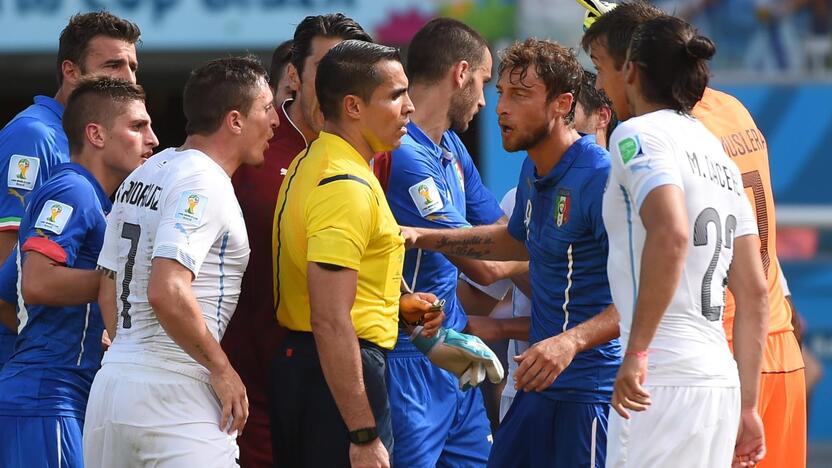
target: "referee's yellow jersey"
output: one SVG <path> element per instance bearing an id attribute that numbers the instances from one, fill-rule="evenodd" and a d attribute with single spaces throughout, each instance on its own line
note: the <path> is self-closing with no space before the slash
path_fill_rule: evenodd
<path id="1" fill-rule="evenodd" d="M 351 313 L 357 336 L 387 349 L 394 348 L 398 331 L 398 312 L 404 253 L 404 241 L 381 187 L 368 164 L 350 144 L 334 134 L 322 132 L 305 152 L 298 155 L 289 167 L 279 192 L 276 206 L 273 235 L 273 250 L 276 254 L 275 297 L 277 301 L 277 319 L 282 326 L 294 331 L 311 331 L 307 270 L 308 262 L 319 262 L 337 265 L 359 271 L 355 301 Z"/>

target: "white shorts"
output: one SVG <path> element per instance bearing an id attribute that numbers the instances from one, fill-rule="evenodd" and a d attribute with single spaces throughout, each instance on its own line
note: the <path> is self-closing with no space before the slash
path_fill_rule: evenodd
<path id="1" fill-rule="evenodd" d="M 90 392 L 84 426 L 83 440 L 85 465 L 89 468 L 151 467 L 162 468 L 176 468 L 188 466 L 218 468 L 237 467 L 238 448 L 235 435 L 230 435 L 220 430 L 221 407 L 209 384 L 171 371 L 133 364 L 105 363 L 96 375 Z"/>
<path id="2" fill-rule="evenodd" d="M 606 468 L 663 468 L 667 467 L 684 468 L 715 468 L 730 467 L 740 419 L 740 389 L 721 387 L 693 387 L 646 386 L 653 403 L 645 412 L 630 412 L 630 420 L 623 419 L 611 408 L 609 418 L 606 463 Z"/>

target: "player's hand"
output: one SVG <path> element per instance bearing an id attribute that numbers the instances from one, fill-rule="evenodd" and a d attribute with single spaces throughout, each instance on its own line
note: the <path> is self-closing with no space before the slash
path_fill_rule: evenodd
<path id="1" fill-rule="evenodd" d="M 650 394 L 642 385 L 646 379 L 648 359 L 646 355 L 640 356 L 633 354 L 627 354 L 624 359 L 616 377 L 611 405 L 614 410 L 623 418 L 629 419 L 629 414 L 626 409 L 637 411 L 644 411 L 651 405 Z"/>
<path id="2" fill-rule="evenodd" d="M 741 411 L 740 424 L 732 462 L 732 467 L 753 467 L 763 459 L 766 453 L 764 427 L 756 408 Z"/>
<path id="3" fill-rule="evenodd" d="M 421 292 L 415 292 L 402 295 L 399 303 L 399 310 L 401 314 L 407 322 L 414 323 L 421 322 L 423 328 L 422 335 L 426 337 L 431 338 L 435 336 L 444 321 L 444 307 L 435 308 L 434 306 L 437 302 L 437 298 L 434 294 Z"/>
<path id="4" fill-rule="evenodd" d="M 110 338 L 106 329 L 103 332 L 101 340 L 102 352 L 106 352 L 112 343 L 112 342 Z"/>
<path id="5" fill-rule="evenodd" d="M 488 342 L 503 339 L 502 332 L 502 327 L 499 319 L 480 316 L 468 316 L 468 324 L 464 332 L 478 337 L 484 341 Z"/>
<path id="6" fill-rule="evenodd" d="M 515 382 L 515 389 L 528 392 L 533 391 L 542 391 L 548 388 L 562 371 L 570 364 L 577 352 L 577 346 L 573 339 L 566 335 L 561 334 L 538 342 L 521 354 L 513 358 L 519 365 L 514 374 Z"/>
<path id="7" fill-rule="evenodd" d="M 373 441 L 362 445 L 350 444 L 349 453 L 351 468 L 390 468 L 389 456 L 387 451 L 379 438 L 377 438 Z"/>
<path id="8" fill-rule="evenodd" d="M 415 228 L 403 226 L 400 226 L 401 234 L 405 241 L 405 248 L 409 249 L 413 248 L 418 238 L 418 232 Z"/>
<path id="9" fill-rule="evenodd" d="M 249 404 L 245 387 L 236 371 L 229 364 L 226 368 L 217 372 L 212 372 L 210 376 L 210 382 L 220 402 L 222 409 L 222 415 L 219 424 L 221 430 L 226 431 L 230 434 L 236 433 L 241 435 L 249 414 Z"/>

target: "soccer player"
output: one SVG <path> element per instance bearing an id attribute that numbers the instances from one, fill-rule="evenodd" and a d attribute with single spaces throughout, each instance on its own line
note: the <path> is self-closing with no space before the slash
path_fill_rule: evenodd
<path id="1" fill-rule="evenodd" d="M 347 40 L 333 47 L 319 63 L 315 87 L 325 122 L 323 131 L 304 153 L 293 161 L 278 195 L 274 247 L 277 254 L 277 318 L 290 331 L 276 353 L 271 367 L 271 415 L 274 456 L 278 464 L 294 467 L 390 466 L 389 457 L 393 442 L 385 375 L 385 354 L 396 342 L 399 313 L 407 321 L 427 320 L 429 332 L 435 334 L 445 315 L 427 312 L 436 296 L 416 293 L 400 295 L 404 242 L 380 185 L 368 165 L 375 153 L 395 149 L 400 143 L 413 107 L 407 92 L 408 83 L 397 50 L 363 41 Z"/>
<path id="2" fill-rule="evenodd" d="M 768 329 L 759 392 L 758 411 L 764 422 L 767 454 L 760 467 L 804 467 L 806 458 L 806 402 L 803 363 L 799 346 L 792 332 L 792 312 L 785 300 L 781 285 L 778 280 L 780 267 L 777 257 L 775 231 L 776 224 L 773 194 L 771 187 L 766 142 L 750 115 L 741 103 L 731 96 L 711 88 L 706 88 L 701 100 L 693 107 L 692 114 L 720 139 L 724 150 L 739 167 L 742 175 L 742 185 L 753 206 L 761 242 L 760 254 L 766 273 L 769 312 Z M 619 102 L 627 102 L 623 90 L 624 77 L 623 72 L 627 49 L 634 30 L 645 21 L 663 15 L 662 11 L 644 2 L 627 1 L 597 19 L 584 36 L 581 46 L 592 54 L 599 72 L 598 84 L 610 96 L 616 95 Z M 734 323 L 734 298 L 729 287 L 724 310 L 724 327 L 730 345 L 738 329 Z"/>
<path id="3" fill-rule="evenodd" d="M 57 62 L 57 76 L 59 88 L 54 98 L 36 95 L 33 104 L 13 118 L 0 132 L 0 233 L 0 264 L 5 261 L 18 239 L 19 225 L 32 191 L 53 175 L 52 167 L 70 161 L 70 151 L 65 133 L 61 126 L 61 120 L 68 97 L 84 75 L 103 74 L 136 83 L 137 62 L 135 45 L 141 35 L 137 25 L 106 12 L 92 12 L 72 16 L 60 35 Z M 0 326 L 0 367 L 10 357 L 16 337 L 15 332 Z"/>
<path id="4" fill-rule="evenodd" d="M 241 166 L 231 178 L 246 222 L 251 252 L 250 261 L 243 279 L 238 307 L 241 313 L 232 318 L 222 341 L 222 346 L 246 387 L 250 405 L 250 412 L 246 430 L 237 440 L 240 447 L 240 463 L 247 467 L 272 467 L 271 438 L 269 427 L 267 383 L 269 363 L 285 331 L 277 325 L 273 292 L 274 283 L 272 239 L 272 230 L 277 194 L 290 163 L 317 135 L 321 129 L 316 119 L 306 119 L 319 112 L 314 85 L 317 66 L 323 56 L 332 46 L 345 39 L 371 40 L 355 21 L 340 14 L 308 16 L 297 26 L 289 55 L 291 60 L 286 66 L 273 62 L 286 56 L 276 51 L 271 68 L 277 70 L 287 68 L 283 75 L 294 91 L 294 99 L 282 100 L 274 99 L 280 122 L 265 154 L 263 166 Z M 272 88 L 276 95 L 280 93 L 280 86 L 272 73 Z"/>
<path id="5" fill-rule="evenodd" d="M 494 223 L 504 216 L 493 194 L 484 187 L 472 159 L 457 133 L 464 132 L 475 115 L 485 105 L 483 87 L 491 78 L 492 58 L 486 42 L 475 30 L 460 22 L 446 17 L 431 21 L 418 31 L 408 47 L 407 70 L 411 95 L 415 109 L 401 145 L 385 164 L 389 167 L 386 196 L 397 222 L 402 225 L 436 228 L 459 228 Z M 388 384 L 395 442 L 394 466 L 485 466 L 491 447 L 491 430 L 480 389 L 461 391 L 458 376 L 436 366 L 410 342 L 407 330 L 403 326 L 394 349 L 388 356 Z M 513 265 L 459 258 L 448 258 L 440 253 L 415 250 L 406 253 L 403 277 L 411 289 L 429 291 L 445 301 L 446 319 L 444 327 L 462 332 L 467 325 L 467 317 L 455 293 L 460 269 L 478 281 L 488 283 L 510 274 Z M 527 270 L 523 262 L 514 268 L 519 274 Z"/>
<path id="6" fill-rule="evenodd" d="M 603 148 L 607 148 L 610 135 L 617 124 L 617 120 L 610 101 L 603 90 L 596 87 L 597 74 L 584 70 L 582 83 L 575 111 L 574 127 L 580 133 L 595 136 L 596 143 Z"/>
<path id="7" fill-rule="evenodd" d="M 606 274 L 607 241 L 601 216 L 601 198 L 609 171 L 609 157 L 590 135 L 582 137 L 572 127 L 575 101 L 584 73 L 573 53 L 554 42 L 530 39 L 511 46 L 502 53 L 497 87 L 500 97 L 497 107 L 503 144 L 507 151 L 528 150 L 518 183 L 516 205 L 507 226 L 479 226 L 462 230 L 403 229 L 414 247 L 479 258 L 529 260 L 532 300 L 530 341 L 534 345 L 514 359 L 518 362 L 514 386 L 520 391 L 497 431 L 488 466 L 603 466 L 606 441 L 606 424 L 614 375 L 620 361 L 620 347 L 616 339 L 618 315 L 612 307 Z"/>
<path id="8" fill-rule="evenodd" d="M 723 150 L 719 140 L 689 113 L 701 98 L 708 81 L 707 61 L 716 51 L 710 39 L 698 35 L 691 26 L 678 18 L 663 16 L 642 23 L 633 34 L 625 65 L 627 108 L 611 93 L 616 112 L 625 121 L 614 130 L 611 140 L 612 171 L 604 199 L 604 221 L 610 238 L 609 277 L 614 301 L 621 315 L 621 339 L 627 343 L 624 360 L 616 378 L 608 444 L 608 466 L 627 466 L 633 462 L 661 466 L 704 467 L 729 466 L 737 444 L 737 462 L 756 464 L 765 454 L 761 423 L 756 411 L 757 392 L 767 313 L 766 285 L 759 253 L 760 243 L 751 207 L 742 190 L 740 172 Z M 735 362 L 728 347 L 721 322 L 726 284 L 730 284 L 738 303 Z M 740 408 L 753 421 L 740 423 Z"/>
<path id="9" fill-rule="evenodd" d="M 269 76 L 270 88 L 273 90 L 275 107 L 279 108 L 286 99 L 291 99 L 295 91 L 287 71 L 292 56 L 293 40 L 287 40 L 280 44 L 273 53 L 269 71 Z"/>
<path id="10" fill-rule="evenodd" d="M 83 467 L 81 434 L 90 386 L 101 359 L 102 317 L 96 302 L 101 274 L 95 268 L 106 226 L 105 214 L 111 209 L 110 196 L 129 173 L 149 157 L 158 142 L 150 127 L 150 119 L 145 109 L 143 89 L 132 83 L 114 78 L 101 77 L 79 81 L 68 98 L 63 123 L 71 154 L 71 162 L 55 167 L 51 178 L 33 192 L 20 225 L 20 254 L 17 259 L 21 273 L 19 282 L 20 330 L 14 354 L 0 373 L 0 463 L 3 467 L 56 466 Z"/>
<path id="11" fill-rule="evenodd" d="M 192 70 L 182 97 L 188 137 L 182 147 L 163 150 L 125 180 L 116 196 L 98 263 L 105 271 L 101 289 L 110 293 L 99 300 L 117 311 L 117 332 L 91 390 L 84 434 L 84 455 L 89 466 L 236 466 L 237 446 L 234 439 L 246 423 L 249 408 L 244 385 L 218 344 L 236 307 L 249 250 L 245 224 L 230 179 L 241 164 L 259 165 L 278 121 L 264 68 L 254 59 L 246 57 L 217 59 Z"/>

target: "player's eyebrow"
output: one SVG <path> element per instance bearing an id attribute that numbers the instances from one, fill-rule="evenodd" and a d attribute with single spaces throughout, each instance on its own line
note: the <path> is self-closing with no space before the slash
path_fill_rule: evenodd
<path id="1" fill-rule="evenodd" d="M 407 87 L 402 87 L 400 88 L 396 88 L 391 92 L 391 96 L 394 100 L 395 99 L 399 97 L 403 94 L 407 92 Z"/>

